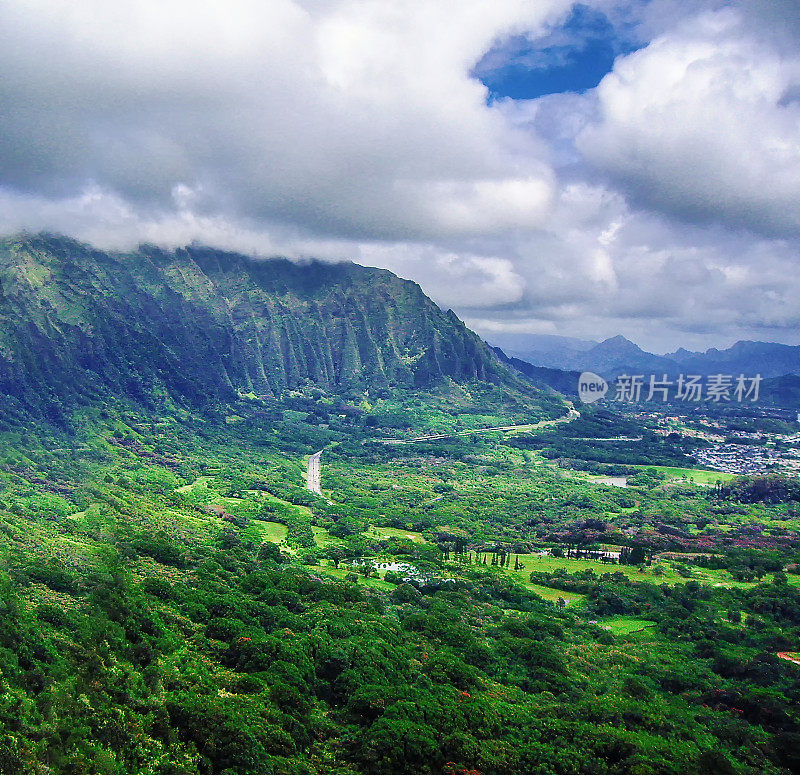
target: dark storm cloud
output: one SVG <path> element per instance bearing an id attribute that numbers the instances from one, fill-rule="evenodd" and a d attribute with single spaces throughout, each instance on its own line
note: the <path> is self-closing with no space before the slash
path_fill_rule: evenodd
<path id="1" fill-rule="evenodd" d="M 0 182 L 10 190 L 54 197 L 77 193 L 82 186 L 97 185 L 138 207 L 170 209 L 176 186 L 193 191 L 197 205 L 227 217 L 284 221 L 327 236 L 415 237 L 531 226 L 540 223 L 553 187 L 549 170 L 532 154 L 509 154 L 505 128 L 484 105 L 485 88 L 466 76 L 465 69 L 504 29 L 516 24 L 534 26 L 567 2 L 554 0 L 527 11 L 521 2 L 504 2 L 490 12 L 476 3 L 463 5 L 464 24 L 450 25 L 445 6 L 412 14 L 375 2 L 335 3 L 314 12 L 292 2 L 173 3 L 168 6 L 153 1 L 136 3 L 5 3 L 0 9 L 3 114 L 0 118 Z M 417 48 L 417 56 L 400 56 Z"/>
<path id="2" fill-rule="evenodd" d="M 461 312 L 485 331 L 507 329 L 590 335 L 626 333 L 654 346 L 715 344 L 715 338 L 769 331 L 793 338 L 798 318 L 797 266 L 800 201 L 798 6 L 796 2 L 685 0 L 592 0 L 589 17 L 608 20 L 605 38 L 627 40 L 608 75 L 586 94 L 552 94 L 540 99 L 489 101 L 486 87 L 472 75 L 477 62 L 502 69 L 508 40 L 550 41 L 566 59 L 575 31 L 559 24 L 575 16 L 570 0 L 461 2 L 455 12 L 447 2 L 344 0 L 331 3 L 241 0 L 226 3 L 7 0 L 0 8 L 0 228 L 54 229 L 115 248 L 146 241 L 175 245 L 195 240 L 250 252 L 353 259 L 386 267 L 420 282 L 439 302 Z M 548 62 L 534 57 L 529 64 L 540 71 Z"/>

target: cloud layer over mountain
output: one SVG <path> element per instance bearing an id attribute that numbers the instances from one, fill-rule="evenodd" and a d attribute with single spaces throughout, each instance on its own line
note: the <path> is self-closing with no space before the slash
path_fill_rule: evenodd
<path id="1" fill-rule="evenodd" d="M 586 5 L 625 41 L 611 70 L 595 88 L 528 99 L 491 98 L 474 69 L 490 49 L 495 67 L 502 67 L 504 41 L 528 41 L 539 69 L 555 49 L 536 42 L 559 39 L 559 58 L 569 51 L 573 5 L 569 0 L 427 2 L 244 0 L 190 3 L 9 0 L 0 7 L 0 230 L 53 229 L 116 248 L 148 240 L 174 246 L 193 240 L 265 254 L 315 255 L 384 266 L 414 279 L 481 329 L 551 332 L 598 337 L 622 332 L 651 347 L 704 346 L 747 336 L 797 342 L 800 321 L 798 255 L 800 240 L 800 44 L 800 12 L 795 1 L 594 0 Z"/>

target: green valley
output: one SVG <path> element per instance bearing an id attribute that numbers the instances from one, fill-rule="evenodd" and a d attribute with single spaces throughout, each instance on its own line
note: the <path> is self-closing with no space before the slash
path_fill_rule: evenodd
<path id="1" fill-rule="evenodd" d="M 451 313 L 442 312 L 411 282 L 358 266 L 259 261 L 202 248 L 111 255 L 55 236 L 10 238 L 0 250 L 0 392 L 0 772 L 24 775 L 534 775 L 786 775 L 800 767 L 800 671 L 787 655 L 800 650 L 800 490 L 785 473 L 733 478 L 693 465 L 686 448 L 638 418 L 572 403 L 505 364 Z M 305 478 L 309 456 L 321 450 L 321 497 L 308 490 Z M 635 450 L 599 440 L 641 436 Z"/>

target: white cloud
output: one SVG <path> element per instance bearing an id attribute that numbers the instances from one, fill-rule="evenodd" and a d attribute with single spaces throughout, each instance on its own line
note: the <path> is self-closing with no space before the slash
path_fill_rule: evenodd
<path id="1" fill-rule="evenodd" d="M 486 336 L 498 331 L 544 333 L 599 339 L 621 333 L 655 351 L 668 351 L 680 345 L 697 348 L 729 344 L 740 338 L 800 342 L 800 275 L 797 271 L 798 243 L 707 226 L 688 226 L 662 215 L 633 209 L 620 194 L 581 183 L 564 189 L 552 217 L 551 230 L 506 243 L 505 250 L 522 282 L 523 294 L 519 301 L 490 309 L 470 307 L 466 298 L 460 307 L 469 323 Z"/>
<path id="2" fill-rule="evenodd" d="M 800 56 L 785 56 L 750 33 L 738 11 L 728 9 L 695 17 L 651 42 L 647 47 L 617 61 L 613 72 L 606 76 L 596 90 L 600 121 L 585 127 L 577 137 L 578 147 L 592 163 L 631 190 L 638 200 L 692 220 L 710 222 L 723 221 L 733 227 L 745 227 L 769 234 L 800 234 L 800 100 L 788 99 L 800 85 Z"/>
<path id="3" fill-rule="evenodd" d="M 284 221 L 316 233 L 381 237 L 427 237 L 537 226 L 545 218 L 553 186 L 551 170 L 532 153 L 519 153 L 520 145 L 534 146 L 485 103 L 485 88 L 469 76 L 470 68 L 496 37 L 518 28 L 534 29 L 570 4 L 568 0 L 479 2 L 443 3 L 343 0 L 326 4 L 247 0 L 163 3 L 159 0 L 134 2 L 9 0 L 0 6 L 0 64 L 4 109 L 0 118 L 0 183 L 10 190 L 65 197 L 92 184 L 122 197 L 138 208 L 168 208 L 176 185 L 204 192 L 197 206 L 230 217 Z"/>
<path id="4" fill-rule="evenodd" d="M 465 251 L 448 251 L 429 245 L 395 243 L 391 245 L 381 244 L 360 245 L 353 256 L 361 263 L 387 268 L 402 276 L 414 279 L 424 278 L 424 290 L 444 307 L 463 307 L 466 300 L 471 309 L 493 308 L 516 304 L 524 298 L 526 282 L 510 259 L 493 256 L 473 254 Z"/>

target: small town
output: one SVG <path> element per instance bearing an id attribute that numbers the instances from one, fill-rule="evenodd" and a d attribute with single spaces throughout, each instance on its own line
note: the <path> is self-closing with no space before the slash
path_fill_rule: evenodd
<path id="1" fill-rule="evenodd" d="M 691 448 L 687 446 L 686 452 L 696 459 L 697 464 L 712 470 L 737 475 L 749 475 L 778 472 L 800 475 L 800 433 L 780 433 L 760 430 L 742 431 L 737 423 L 732 429 L 730 418 L 695 412 L 691 414 L 666 414 L 650 411 L 641 411 L 632 415 L 655 426 L 653 430 L 664 437 L 675 433 L 692 442 Z M 698 442 L 705 442 L 706 446 L 697 446 Z"/>

